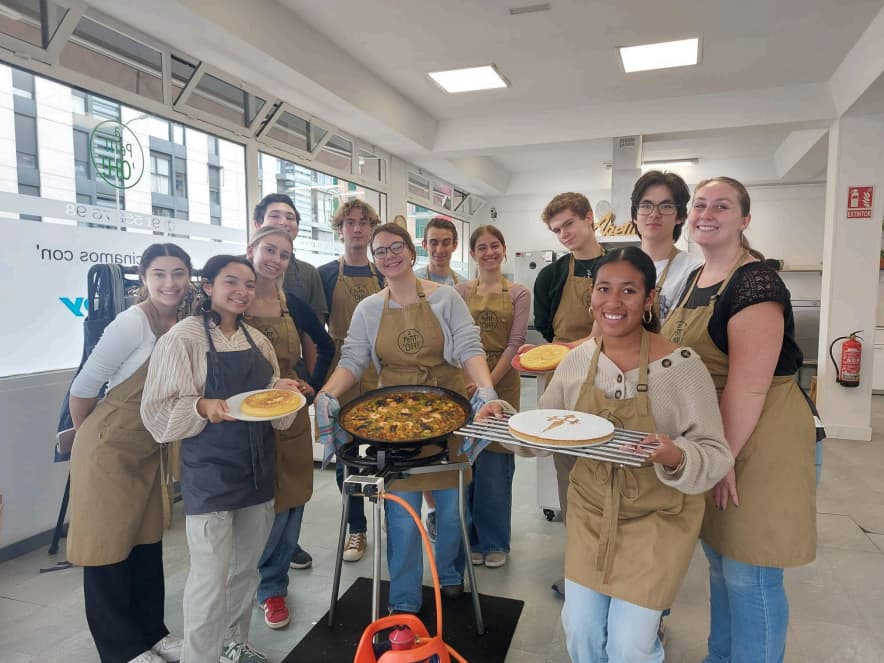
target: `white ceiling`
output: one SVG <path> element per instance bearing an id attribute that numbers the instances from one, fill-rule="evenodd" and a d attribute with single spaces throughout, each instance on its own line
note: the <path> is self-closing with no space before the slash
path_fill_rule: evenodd
<path id="1" fill-rule="evenodd" d="M 154 0 L 152 8 L 108 0 L 90 0 L 90 4 L 232 74 L 401 157 L 484 195 L 514 195 L 551 187 L 563 179 L 605 182 L 604 162 L 611 159 L 613 136 L 643 134 L 645 159 L 698 158 L 721 174 L 730 162 L 742 177 L 763 183 L 824 172 L 826 154 L 817 134 L 860 98 L 865 112 L 884 112 L 884 78 L 874 83 L 884 69 L 884 0 L 674 0 L 653 4 L 637 0 L 550 0 L 551 11 L 510 17 L 508 9 L 536 0 L 438 0 L 430 2 L 275 0 Z M 626 75 L 621 71 L 615 47 L 689 37 L 703 38 L 700 66 Z M 513 85 L 505 90 L 448 95 L 431 82 L 426 72 L 494 62 Z M 859 41 L 863 45 L 861 73 L 846 64 Z M 806 146 L 801 168 L 789 168 L 799 145 Z"/>

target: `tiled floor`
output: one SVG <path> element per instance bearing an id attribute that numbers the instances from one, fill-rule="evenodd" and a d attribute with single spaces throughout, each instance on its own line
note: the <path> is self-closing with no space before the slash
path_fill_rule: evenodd
<path id="1" fill-rule="evenodd" d="M 873 416 L 874 440 L 870 443 L 828 440 L 818 502 L 819 547 L 817 561 L 806 567 L 786 572 L 791 609 L 787 663 L 839 663 L 884 661 L 884 416 L 884 398 L 876 397 Z M 534 461 L 519 459 L 515 478 L 512 555 L 508 565 L 500 569 L 477 568 L 481 592 L 523 599 L 526 604 L 506 663 L 568 662 L 559 617 L 561 603 L 548 587 L 561 573 L 564 527 L 559 523 L 547 523 L 536 504 Z M 98 660 L 83 617 L 82 571 L 77 568 L 40 575 L 39 570 L 65 557 L 49 557 L 43 549 L 0 565 L 0 663 L 91 663 Z M 279 661 L 327 610 L 340 505 L 332 471 L 315 471 L 316 490 L 305 514 L 302 542 L 315 558 L 312 570 L 291 571 L 290 604 L 293 609 L 293 624 L 278 632 L 265 628 L 259 609 L 254 611 L 251 640 L 274 661 Z M 668 621 L 667 662 L 699 663 L 704 656 L 708 616 L 705 560 L 698 550 Z M 183 532 L 183 517 L 179 516 L 165 540 L 167 623 L 180 633 L 182 592 L 188 561 Z M 358 575 L 371 575 L 371 561 L 368 555 L 358 564 L 345 564 L 342 591 Z"/>

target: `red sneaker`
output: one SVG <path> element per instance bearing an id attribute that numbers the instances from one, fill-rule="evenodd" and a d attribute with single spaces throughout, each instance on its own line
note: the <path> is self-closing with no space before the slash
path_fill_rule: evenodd
<path id="1" fill-rule="evenodd" d="M 286 605 L 285 598 L 281 596 L 267 598 L 262 605 L 264 612 L 266 625 L 272 629 L 277 629 L 282 628 L 289 624 L 290 620 L 290 615 L 289 610 Z"/>

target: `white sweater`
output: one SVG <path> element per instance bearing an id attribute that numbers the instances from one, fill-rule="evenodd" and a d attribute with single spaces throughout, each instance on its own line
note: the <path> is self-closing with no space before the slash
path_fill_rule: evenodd
<path id="1" fill-rule="evenodd" d="M 658 432 L 668 435 L 685 453 L 686 461 L 682 471 L 674 474 L 655 463 L 656 473 L 661 482 L 687 494 L 698 494 L 709 490 L 724 476 L 733 464 L 733 458 L 725 439 L 716 392 L 710 375 L 698 355 L 688 348 L 679 348 L 666 357 L 649 364 L 648 393 L 653 418 Z M 570 352 L 560 364 L 538 404 L 538 408 L 575 409 L 581 386 L 585 381 L 597 343 L 592 339 Z M 595 385 L 609 398 L 631 398 L 637 396 L 638 368 L 623 373 L 603 352 L 599 359 Z"/>

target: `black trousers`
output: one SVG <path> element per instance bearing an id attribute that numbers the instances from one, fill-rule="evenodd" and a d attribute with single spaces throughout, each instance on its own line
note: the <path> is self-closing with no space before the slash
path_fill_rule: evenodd
<path id="1" fill-rule="evenodd" d="M 165 596 L 162 557 L 162 542 L 135 546 L 126 560 L 108 565 L 83 567 L 85 606 L 87 621 L 102 663 L 126 663 L 149 649 L 168 634 L 164 621 L 164 600 Z"/>

